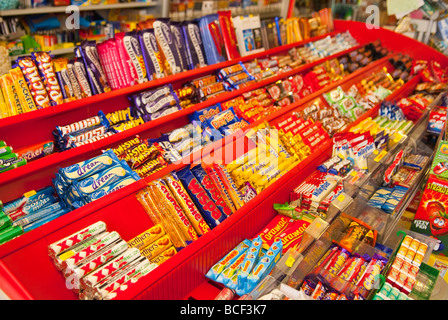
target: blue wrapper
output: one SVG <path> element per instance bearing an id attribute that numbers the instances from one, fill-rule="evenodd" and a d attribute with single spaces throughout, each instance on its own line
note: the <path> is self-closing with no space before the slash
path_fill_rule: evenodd
<path id="1" fill-rule="evenodd" d="M 176 172 L 177 176 L 185 188 L 198 209 L 201 213 L 204 220 L 209 226 L 212 230 L 214 228 L 228 217 L 222 213 L 213 200 L 209 195 L 203 185 L 199 181 L 193 174 L 188 166 Z"/>
<path id="2" fill-rule="evenodd" d="M 246 239 L 241 242 L 231 251 L 226 255 L 219 261 L 207 272 L 205 276 L 210 279 L 212 280 L 216 280 L 219 275 L 225 268 L 231 264 L 242 254 L 247 251 L 252 242 L 250 240 Z"/>
<path id="3" fill-rule="evenodd" d="M 221 33 L 221 29 L 219 25 L 219 14 L 211 14 L 199 18 L 199 23 L 200 33 L 203 41 L 207 64 L 211 65 L 222 62 L 227 61 L 226 53 L 224 45 L 223 37 Z"/>
<path id="4" fill-rule="evenodd" d="M 42 188 L 36 191 L 30 191 L 26 193 L 21 197 L 17 199 L 7 202 L 3 206 L 3 213 L 8 214 L 14 212 L 14 211 L 28 207 L 30 208 L 34 206 L 39 208 L 43 207 L 45 203 L 48 203 L 49 199 L 55 195 L 55 189 L 51 186 L 47 186 L 49 187 Z"/>
<path id="5" fill-rule="evenodd" d="M 229 108 L 217 114 L 212 116 L 205 121 L 208 126 L 217 130 L 223 126 L 227 126 L 240 120 L 236 115 L 232 107 Z"/>
<path id="6" fill-rule="evenodd" d="M 200 110 L 195 111 L 191 114 L 189 116 L 190 121 L 193 122 L 194 120 L 199 121 L 202 123 L 206 123 L 206 120 L 212 116 L 217 114 L 221 112 L 222 110 L 221 106 L 218 102 L 218 104 L 210 106 Z"/>
<path id="7" fill-rule="evenodd" d="M 127 186 L 137 181 L 138 179 L 137 180 L 134 176 L 130 176 L 120 180 L 119 181 L 108 186 L 102 188 L 90 194 L 86 195 L 83 199 L 85 203 L 89 203 L 99 199 L 109 194 Z"/>
<path id="8" fill-rule="evenodd" d="M 134 177 L 135 181 L 139 179 L 138 175 L 133 171 L 130 168 L 125 161 L 120 161 L 120 164 L 110 167 L 104 170 L 98 172 L 86 178 L 75 183 L 74 186 L 78 193 L 80 197 L 84 197 L 100 189 L 110 185 L 118 181 L 128 177 Z"/>
<path id="9" fill-rule="evenodd" d="M 250 292 L 269 274 L 275 265 L 281 257 L 283 246 L 281 239 L 277 239 L 270 247 L 253 269 L 247 278 L 247 281 L 245 281 L 244 286 L 240 286 L 240 283 L 238 283 L 238 287 L 236 293 L 241 296 Z"/>
<path id="10" fill-rule="evenodd" d="M 63 202 L 56 202 L 44 208 L 33 213 L 27 215 L 14 221 L 13 226 L 24 226 L 47 216 L 60 210 L 63 210 L 67 208 Z"/>
<path id="11" fill-rule="evenodd" d="M 24 232 L 27 232 L 41 226 L 46 223 L 51 221 L 69 212 L 69 210 L 67 209 L 62 209 L 58 211 L 48 215 L 32 223 L 28 224 L 23 227 Z"/>
<path id="12" fill-rule="evenodd" d="M 106 150 L 103 154 L 84 161 L 82 161 L 67 167 L 59 169 L 59 173 L 68 184 L 84 179 L 100 171 L 120 164 L 118 157 L 114 154 L 112 150 Z"/>

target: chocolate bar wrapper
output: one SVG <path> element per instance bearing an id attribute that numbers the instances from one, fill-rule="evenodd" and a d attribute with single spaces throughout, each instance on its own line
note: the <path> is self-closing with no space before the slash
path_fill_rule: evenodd
<path id="1" fill-rule="evenodd" d="M 181 67 L 181 63 L 177 54 L 177 50 L 176 46 L 171 29 L 169 20 L 164 18 L 154 20 L 153 26 L 156 39 L 160 49 L 164 69 L 168 75 L 176 74 L 182 71 Z"/>
<path id="2" fill-rule="evenodd" d="M 76 100 L 75 93 L 68 74 L 67 68 L 68 62 L 68 58 L 57 58 L 53 60 L 53 64 L 61 91 L 63 96 L 64 102 L 67 102 Z"/>
<path id="3" fill-rule="evenodd" d="M 28 163 L 29 162 L 53 153 L 54 151 L 54 142 L 52 141 L 47 141 L 40 143 L 14 150 L 18 155 L 19 159 L 20 158 L 26 159 Z"/>
<path id="4" fill-rule="evenodd" d="M 204 170 L 201 165 L 196 165 L 190 169 L 194 177 L 198 180 L 199 184 L 203 187 L 209 197 L 215 204 L 222 214 L 222 218 L 218 216 L 218 221 L 221 222 L 227 217 L 232 214 L 231 210 L 226 204 L 220 192 L 216 187 L 211 179 Z"/>
<path id="5" fill-rule="evenodd" d="M 171 173 L 164 178 L 166 183 L 170 189 L 173 195 L 176 199 L 179 205 L 181 206 L 190 222 L 193 227 L 198 235 L 200 236 L 210 231 L 210 227 L 208 225 L 205 221 L 201 213 L 188 193 L 179 179 L 176 173 Z"/>
<path id="6" fill-rule="evenodd" d="M 232 21 L 231 10 L 227 11 L 218 11 L 218 17 L 223 37 L 223 40 L 227 55 L 228 59 L 236 59 L 240 58 L 240 54 L 238 50 L 237 40 L 234 27 Z"/>
<path id="7" fill-rule="evenodd" d="M 93 93 L 89 83 L 89 79 L 87 73 L 86 68 L 82 60 L 78 58 L 74 60 L 73 64 L 73 68 L 74 74 L 78 82 L 81 89 L 81 91 L 84 97 L 89 97 L 93 95 Z"/>
<path id="8" fill-rule="evenodd" d="M 153 120 L 163 117 L 178 111 L 182 109 L 177 105 L 173 106 L 164 108 L 150 115 L 150 119 Z"/>
<path id="9" fill-rule="evenodd" d="M 51 106 L 50 99 L 46 90 L 43 82 L 39 75 L 39 71 L 35 63 L 31 57 L 19 57 L 16 61 L 20 68 L 21 69 L 37 108 L 38 109 L 42 109 Z"/>
<path id="10" fill-rule="evenodd" d="M 98 57 L 101 65 L 104 71 L 106 79 L 110 86 L 111 90 L 119 89 L 120 88 L 118 84 L 118 78 L 116 74 L 115 75 L 115 70 L 112 68 L 111 57 L 107 49 L 107 44 L 104 42 L 96 44 L 96 48 L 98 53 Z"/>
<path id="11" fill-rule="evenodd" d="M 40 75 L 42 80 L 44 84 L 52 105 L 59 105 L 63 103 L 63 99 L 62 92 L 57 79 L 51 57 L 48 52 L 33 52 L 32 56 L 39 70 Z"/>
<path id="12" fill-rule="evenodd" d="M 126 69 L 124 69 L 123 62 L 120 57 L 118 50 L 117 45 L 115 38 L 111 39 L 109 39 L 104 42 L 106 46 L 108 55 L 110 55 L 111 63 L 111 70 L 116 76 L 117 85 L 119 88 L 123 88 L 127 86 L 127 84 L 125 74 Z"/>
<path id="13" fill-rule="evenodd" d="M 153 28 L 147 29 L 138 31 L 139 38 L 143 56 L 149 80 L 164 78 L 165 74 L 161 60 L 161 56 Z"/>
<path id="14" fill-rule="evenodd" d="M 147 73 L 143 55 L 140 45 L 138 36 L 137 31 L 132 31 L 124 33 L 122 32 L 115 35 L 115 38 L 121 40 L 123 44 L 125 50 L 124 52 L 126 61 L 130 61 L 131 76 L 133 74 L 133 78 L 136 83 L 142 83 L 148 81 Z"/>
<path id="15" fill-rule="evenodd" d="M 205 189 L 196 178 L 187 166 L 176 173 L 178 177 L 182 183 L 199 210 L 201 211 L 201 214 L 205 221 L 211 229 L 215 228 L 219 224 L 227 218 L 227 215 L 223 214 L 218 208 L 213 200 L 209 196 Z"/>
<path id="16" fill-rule="evenodd" d="M 80 99 L 86 96 L 86 95 L 81 89 L 81 87 L 78 81 L 76 76 L 75 71 L 74 61 L 71 61 L 67 63 L 67 75 L 69 79 L 71 85 L 73 89 L 74 95 L 76 99 Z"/>
<path id="17" fill-rule="evenodd" d="M 171 28 L 171 30 L 175 44 L 176 44 L 177 52 L 181 66 L 182 71 L 189 71 L 187 59 L 186 46 L 184 37 L 181 25 L 179 22 L 170 22 Z"/>
<path id="18" fill-rule="evenodd" d="M 123 35 L 116 37 L 110 42 L 114 43 L 116 49 L 118 61 L 121 63 L 116 67 L 122 70 L 124 87 L 135 85 L 137 82 L 137 76 L 132 65 L 132 61 L 130 61 L 129 56 L 126 50 L 123 40 Z"/>
<path id="19" fill-rule="evenodd" d="M 101 64 L 97 48 L 96 47 L 95 41 L 86 41 L 86 40 L 81 43 L 80 50 L 86 69 L 89 79 L 90 85 L 93 91 L 93 94 L 97 94 L 111 91 L 111 89 L 102 65 Z"/>
<path id="20" fill-rule="evenodd" d="M 193 69 L 201 67 L 206 66 L 205 54 L 202 41 L 200 34 L 200 30 L 197 24 L 191 21 L 182 23 L 182 27 L 184 35 L 186 47 L 190 65 L 190 69 Z"/>

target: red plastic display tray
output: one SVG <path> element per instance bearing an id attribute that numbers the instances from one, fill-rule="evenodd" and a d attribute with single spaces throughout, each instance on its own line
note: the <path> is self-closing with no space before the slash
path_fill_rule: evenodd
<path id="1" fill-rule="evenodd" d="M 182 168 L 180 164 L 163 170 L 151 176 L 57 219 L 41 227 L 0 246 L 0 287 L 11 299 L 77 299 L 76 295 L 66 288 L 62 275 L 57 271 L 47 253 L 47 245 L 99 220 L 105 221 L 109 230 L 117 230 L 124 239 L 128 240 L 152 226 L 151 220 L 135 198 L 135 193 L 146 186 L 147 182 L 161 177 L 173 169 Z M 319 164 L 331 155 L 331 141 L 321 145 L 319 150 L 282 177 L 218 226 L 185 248 L 126 291 L 122 299 L 213 299 L 219 288 L 207 286 L 204 275 L 211 266 L 242 240 L 253 236 L 272 219 L 275 214 L 273 204 L 288 201 L 290 191 L 307 177 Z M 6 194 L 6 201 L 14 198 L 26 191 L 48 185 L 57 167 L 71 164 L 98 154 L 104 148 L 117 144 L 125 139 L 117 134 L 116 141 L 103 141 L 64 152 L 55 157 L 49 156 L 37 165 L 29 164 L 17 173 L 5 176 L 5 180 L 0 181 L 0 194 Z M 409 54 L 412 58 L 425 59 L 436 59 L 444 67 L 448 66 L 448 58 L 427 46 L 408 38 L 383 29 L 368 30 L 363 23 L 336 21 L 335 26 L 338 32 L 350 31 L 356 39 L 365 44 L 380 38 L 385 47 L 395 51 Z M 141 87 L 122 89 L 121 93 L 114 92 L 103 99 L 93 97 L 82 107 L 73 105 L 73 111 L 61 112 L 45 110 L 28 119 L 23 118 L 23 127 L 11 120 L 0 122 L 0 131 L 7 132 L 7 127 L 23 129 L 22 138 L 33 129 L 27 126 L 27 121 L 35 123 L 65 114 L 70 122 L 85 118 L 85 113 L 76 118 L 70 118 L 85 108 L 93 107 L 97 103 L 105 106 L 113 102 L 124 101 L 124 97 L 130 92 L 134 92 L 147 88 L 143 85 Z M 267 120 L 273 123 L 293 111 L 304 107 L 316 99 L 322 99 L 321 94 L 340 84 L 344 88 L 362 78 L 362 73 L 355 73 L 347 78 L 286 108 L 282 112 L 270 116 Z M 405 96 L 411 92 L 419 80 L 417 77 L 389 96 L 388 100 L 398 99 Z M 216 148 L 231 148 L 232 152 L 243 137 L 235 135 L 226 138 L 227 144 L 219 143 Z M 364 70 L 368 72 L 387 65 L 388 61 L 380 61 Z M 128 132 L 130 137 L 137 133 L 151 135 L 151 127 L 147 130 L 137 130 Z M 187 74 L 193 78 L 213 71 L 215 66 L 210 66 L 208 72 Z M 376 116 L 378 107 L 371 110 L 358 121 L 368 116 Z M 166 119 L 165 125 L 173 129 L 183 124 L 171 123 Z M 47 132 L 51 131 L 57 123 L 45 124 Z M 187 79 L 179 74 L 177 80 L 179 84 Z M 202 152 L 194 154 L 193 158 L 198 159 Z"/>

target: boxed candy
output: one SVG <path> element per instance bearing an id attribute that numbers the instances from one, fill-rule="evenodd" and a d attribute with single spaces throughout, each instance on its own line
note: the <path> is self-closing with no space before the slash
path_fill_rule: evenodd
<path id="1" fill-rule="evenodd" d="M 422 194 L 422 198 L 411 227 L 411 230 L 436 238 L 442 242 L 438 253 L 445 255 L 448 253 L 448 215 L 446 211 L 448 207 L 448 181 L 445 180 L 430 174 L 425 189 Z"/>

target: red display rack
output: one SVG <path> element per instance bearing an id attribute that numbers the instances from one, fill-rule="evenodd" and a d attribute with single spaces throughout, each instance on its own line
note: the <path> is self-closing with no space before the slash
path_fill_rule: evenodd
<path id="1" fill-rule="evenodd" d="M 108 229 L 118 231 L 124 240 L 128 240 L 154 225 L 135 197 L 136 192 L 144 188 L 147 183 L 185 165 L 174 164 L 150 176 L 94 202 L 84 206 L 0 246 L 0 288 L 12 299 L 77 299 L 77 295 L 66 288 L 64 279 L 47 254 L 47 245 L 99 220 L 106 222 Z M 319 150 L 306 159 L 271 185 L 214 229 L 189 245 L 138 282 L 124 293 L 122 299 L 213 299 L 221 288 L 207 281 L 204 276 L 211 266 L 241 241 L 254 235 L 271 220 L 276 213 L 272 204 L 288 202 L 290 191 L 316 169 L 320 163 L 330 157 L 332 144 L 328 141 L 320 146 Z M 107 112 L 123 108 L 128 105 L 127 94 L 170 83 L 175 86 L 238 62 L 228 61 L 223 63 L 100 95 L 63 105 L 1 120 L 0 127 L 1 137 L 15 148 L 45 140 L 44 135 L 48 138 L 55 126 L 74 122 L 95 114 L 100 110 Z M 216 99 L 199 104 L 194 107 L 129 130 L 91 144 L 45 157 L 1 175 L 0 192 L 3 201 L 8 201 L 31 189 L 37 189 L 51 184 L 51 180 L 58 167 L 63 167 L 99 154 L 104 149 L 115 146 L 136 134 L 146 138 L 174 129 L 187 123 L 189 113 L 237 96 L 246 91 L 237 91 L 224 94 Z M 383 45 L 392 51 L 405 53 L 416 59 L 435 59 L 444 67 L 448 66 L 448 58 L 433 49 L 407 37 L 382 29 L 368 29 L 363 23 L 344 21 L 335 21 L 335 33 L 349 31 L 361 45 L 380 39 Z M 391 67 L 386 57 L 309 96 L 269 116 L 265 120 L 272 124 L 291 113 L 307 106 L 317 99 L 323 101 L 322 94 L 340 85 L 344 89 L 363 78 L 369 72 L 373 72 L 385 66 Z M 235 145 L 245 141 L 242 135 L 234 134 L 192 155 L 192 160 L 197 160 L 214 150 L 223 149 L 222 154 L 234 153 Z M 421 80 L 416 76 L 387 98 L 392 101 L 408 95 Z M 286 74 L 281 75 L 247 88 L 248 91 L 294 74 L 310 70 L 314 64 L 308 64 Z M 272 49 L 256 55 L 244 57 L 243 61 L 283 52 L 301 43 Z M 366 117 L 378 115 L 378 105 L 352 124 L 354 125 Z"/>

